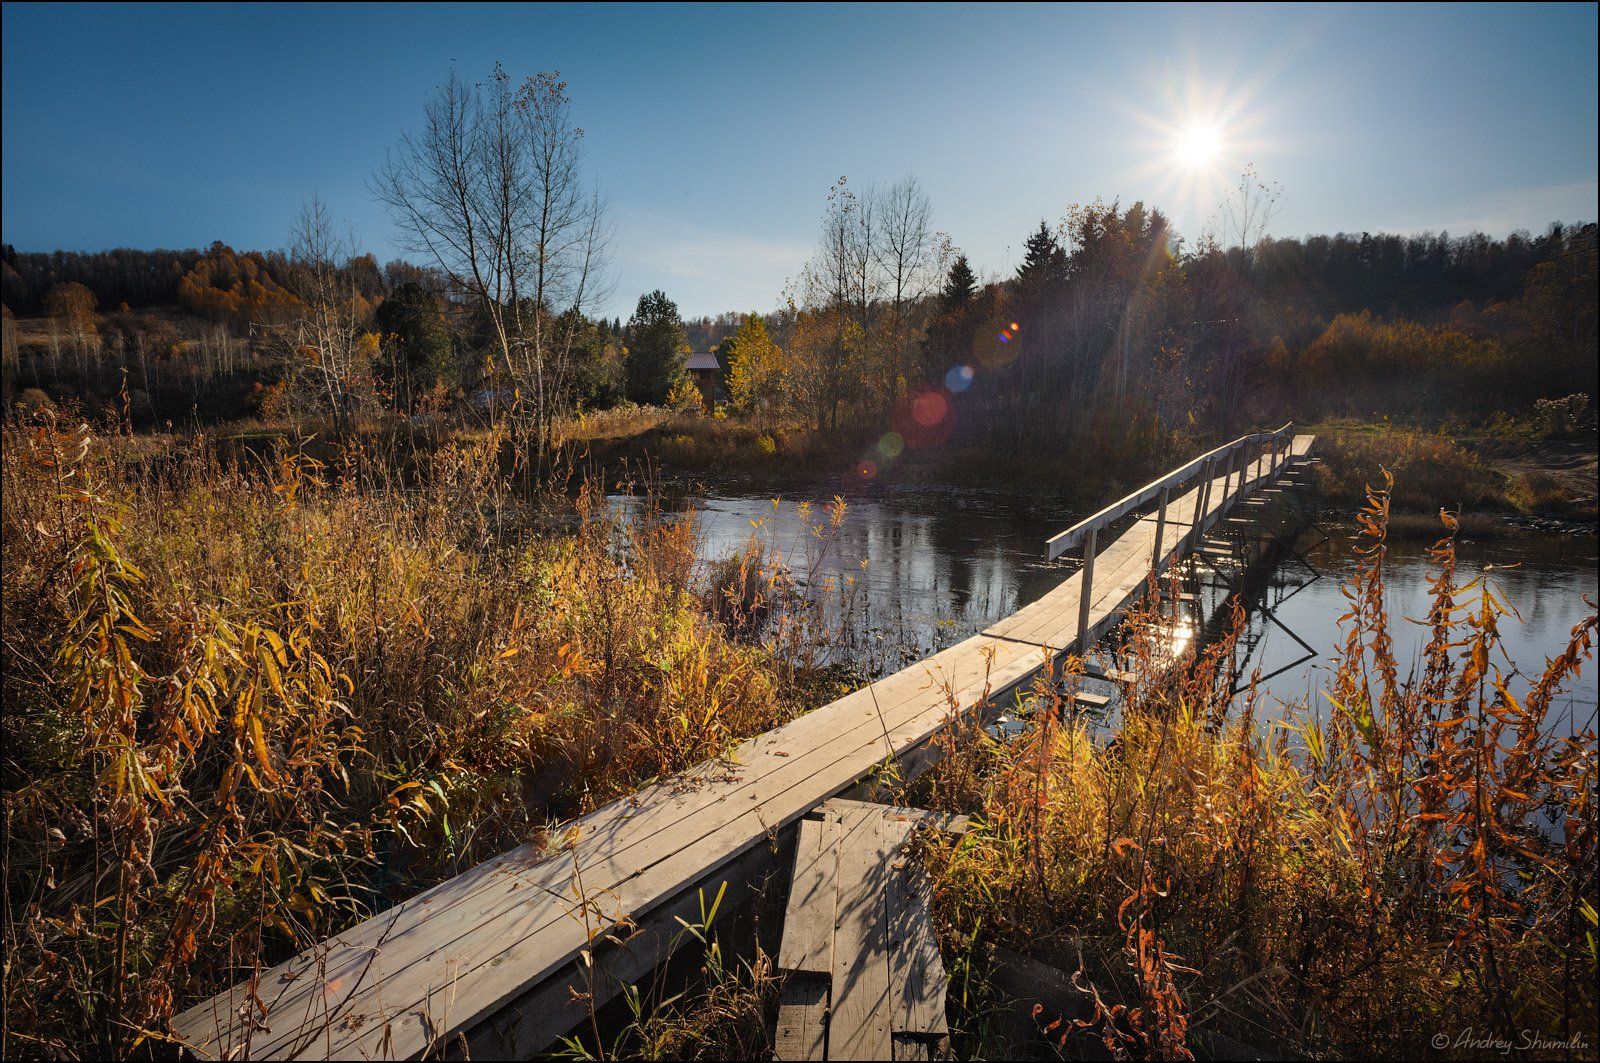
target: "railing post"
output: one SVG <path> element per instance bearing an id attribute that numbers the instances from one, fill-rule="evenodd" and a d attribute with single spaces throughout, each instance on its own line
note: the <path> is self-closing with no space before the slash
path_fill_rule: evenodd
<path id="1" fill-rule="evenodd" d="M 1089 649 L 1087 642 L 1090 608 L 1092 600 L 1092 584 L 1097 546 L 1097 529 L 1091 528 L 1087 534 L 1083 549 L 1084 553 L 1084 564 L 1080 586 L 1080 597 L 1077 648 L 1079 656 L 1087 656 Z"/>
<path id="2" fill-rule="evenodd" d="M 1233 481 L 1238 461 L 1237 449 L 1232 449 L 1224 456 L 1224 466 L 1225 470 L 1224 483 L 1218 509 L 1220 513 L 1225 513 L 1231 504 L 1234 487 Z"/>
<path id="3" fill-rule="evenodd" d="M 1163 540 L 1167 514 L 1170 488 L 1165 486 L 1160 491 L 1159 496 L 1154 548 L 1152 562 L 1152 573 L 1159 577 L 1161 568 Z"/>
<path id="4" fill-rule="evenodd" d="M 1213 458 L 1207 458 L 1203 464 L 1201 474 L 1202 480 L 1190 531 L 1191 546 L 1198 545 L 1200 535 L 1204 532 L 1214 476 Z"/>

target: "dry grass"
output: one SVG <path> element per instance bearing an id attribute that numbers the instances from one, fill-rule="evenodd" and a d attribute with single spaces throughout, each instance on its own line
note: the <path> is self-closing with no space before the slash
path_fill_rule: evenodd
<path id="1" fill-rule="evenodd" d="M 1516 507 L 1509 496 L 1507 479 L 1449 436 L 1412 428 L 1379 425 L 1338 429 L 1319 436 L 1319 451 L 1327 462 L 1319 472 L 1319 487 L 1330 501 L 1350 509 L 1362 504 L 1369 486 L 1382 484 L 1385 469 L 1392 473 L 1398 486 L 1392 502 L 1396 510 L 1436 513 L 1442 505 L 1456 512 L 1509 511 Z"/>
<path id="2" fill-rule="evenodd" d="M 981 826 L 959 845 L 931 851 L 948 951 L 962 970 L 985 941 L 1023 952 L 1088 955 L 1080 977 L 1098 1015 L 1086 1025 L 1114 1051 L 1136 1058 L 1186 1058 L 1186 1042 L 1199 1029 L 1219 1031 L 1274 1052 L 1392 1056 L 1428 1052 L 1435 1033 L 1472 1027 L 1516 1037 L 1526 1029 L 1553 1041 L 1596 1040 L 1596 752 L 1593 732 L 1566 739 L 1545 726 L 1552 697 L 1589 656 L 1597 622 L 1591 616 L 1518 696 L 1497 642 L 1505 607 L 1484 580 L 1458 580 L 1451 536 L 1437 544 L 1430 642 L 1416 674 L 1402 674 L 1391 651 L 1382 572 L 1390 501 L 1387 490 L 1372 495 L 1364 511 L 1364 565 L 1347 587 L 1346 640 L 1324 705 L 1300 705 L 1270 729 L 1257 720 L 1253 694 L 1229 695 L 1228 642 L 1169 674 L 1147 657 L 1154 612 L 1134 622 L 1135 683 L 1110 742 L 1099 741 L 1091 722 L 1065 715 L 1061 695 L 1041 690 L 1029 732 L 1016 743 L 958 741 L 929 781 L 928 798 L 950 809 L 979 810 Z M 991 1055 L 1002 1047 L 975 1042 L 984 1006 L 981 992 L 960 1009 L 969 1051 Z"/>
<path id="3" fill-rule="evenodd" d="M 285 449 L 256 466 L 224 464 L 203 439 L 159 449 L 50 427 L 7 430 L 4 447 L 5 1055 L 122 1056 L 158 1038 L 173 1011 L 234 981 L 239 969 L 278 958 L 538 833 L 552 818 L 580 812 L 782 722 L 803 702 L 803 675 L 763 640 L 736 636 L 713 616 L 695 569 L 692 521 L 664 520 L 652 510 L 625 525 L 609 518 L 595 495 L 581 492 L 571 534 L 529 532 L 497 469 L 498 439 L 442 446 L 405 474 L 352 444 L 327 466 Z"/>

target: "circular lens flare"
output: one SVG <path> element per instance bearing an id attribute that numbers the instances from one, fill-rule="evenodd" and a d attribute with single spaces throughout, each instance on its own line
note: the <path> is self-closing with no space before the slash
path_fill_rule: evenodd
<path id="1" fill-rule="evenodd" d="M 953 394 L 959 394 L 971 387 L 975 374 L 973 369 L 970 365 L 960 364 L 950 368 L 946 374 L 944 380 L 946 389 Z"/>
<path id="2" fill-rule="evenodd" d="M 948 404 L 944 397 L 937 392 L 929 391 L 917 396 L 912 404 L 911 413 L 916 423 L 924 427 L 933 427 L 943 421 L 948 409 Z"/>

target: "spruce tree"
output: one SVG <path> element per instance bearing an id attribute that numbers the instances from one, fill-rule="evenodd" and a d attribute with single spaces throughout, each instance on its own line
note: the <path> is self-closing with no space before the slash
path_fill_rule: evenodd
<path id="1" fill-rule="evenodd" d="M 628 350 L 626 362 L 627 397 L 638 403 L 649 405 L 666 405 L 675 388 L 686 380 L 686 362 L 687 336 L 676 305 L 661 290 L 642 295 L 628 327 Z"/>
<path id="2" fill-rule="evenodd" d="M 437 297 L 415 282 L 404 282 L 374 312 L 374 321 L 380 340 L 379 374 L 396 409 L 411 413 L 422 395 L 449 372 L 452 349 L 449 329 Z"/>
<path id="3" fill-rule="evenodd" d="M 948 312 L 964 304 L 976 293 L 976 278 L 966 257 L 963 253 L 957 257 L 950 270 L 941 293 L 941 301 L 944 311 Z"/>
<path id="4" fill-rule="evenodd" d="M 1024 247 L 1024 259 L 1017 271 L 1017 280 L 1023 288 L 1033 288 L 1058 279 L 1064 275 L 1066 264 L 1066 254 L 1042 219 L 1038 229 L 1027 238 Z"/>

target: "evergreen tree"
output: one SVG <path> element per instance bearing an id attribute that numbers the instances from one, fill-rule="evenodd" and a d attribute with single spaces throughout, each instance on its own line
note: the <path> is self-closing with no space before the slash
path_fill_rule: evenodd
<path id="1" fill-rule="evenodd" d="M 941 303 L 944 311 L 948 312 L 957 308 L 967 302 L 976 291 L 976 278 L 965 255 L 961 254 L 957 256 L 951 267 L 941 293 Z"/>
<path id="2" fill-rule="evenodd" d="M 626 362 L 626 380 L 628 397 L 638 404 L 666 405 L 674 392 L 687 378 L 686 364 L 687 335 L 676 305 L 664 292 L 657 290 L 642 296 L 628 327 L 629 345 Z"/>
<path id="3" fill-rule="evenodd" d="M 401 284 L 377 309 L 373 319 L 380 338 L 379 372 L 395 408 L 408 412 L 414 410 L 418 399 L 449 371 L 451 343 L 448 327 L 437 298 L 416 282 Z"/>
<path id="4" fill-rule="evenodd" d="M 1038 229 L 1028 237 L 1025 243 L 1024 259 L 1017 271 L 1017 280 L 1022 288 L 1034 288 L 1059 279 L 1065 274 L 1067 255 L 1042 219 Z"/>

